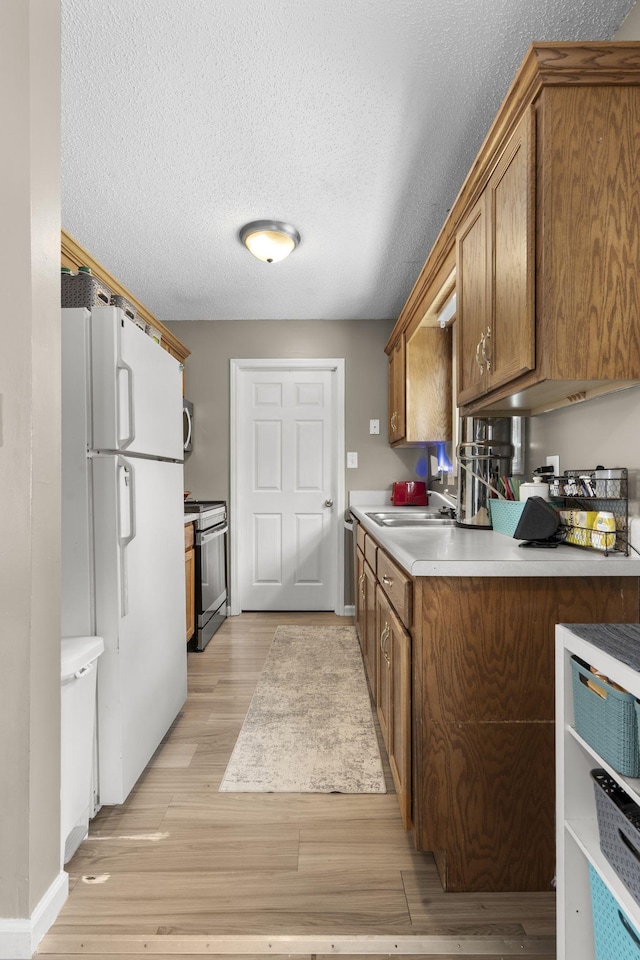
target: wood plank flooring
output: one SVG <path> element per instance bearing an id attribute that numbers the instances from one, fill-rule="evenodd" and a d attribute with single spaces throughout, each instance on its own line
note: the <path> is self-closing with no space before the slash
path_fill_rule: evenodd
<path id="1" fill-rule="evenodd" d="M 443 894 L 430 854 L 418 854 L 403 827 L 385 756 L 386 795 L 219 794 L 218 788 L 278 624 L 343 625 L 353 621 L 330 614 L 249 613 L 227 620 L 203 653 L 189 653 L 189 695 L 186 704 L 124 805 L 102 809 L 91 825 L 90 834 L 69 864 L 70 895 L 56 922 L 40 945 L 37 956 L 53 960 L 83 955 L 104 960 L 124 960 L 133 956 L 168 957 L 293 955 L 307 957 L 397 955 L 480 958 L 491 960 L 513 956 L 535 956 L 542 960 L 554 960 L 554 894 Z"/>

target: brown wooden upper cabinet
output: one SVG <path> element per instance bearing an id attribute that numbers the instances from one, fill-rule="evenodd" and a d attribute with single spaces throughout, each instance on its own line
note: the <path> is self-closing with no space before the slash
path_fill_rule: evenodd
<path id="1" fill-rule="evenodd" d="M 390 444 L 404 439 L 406 430 L 405 419 L 405 403 L 406 399 L 405 388 L 406 371 L 405 366 L 405 337 L 402 333 L 396 341 L 389 355 L 389 376 L 388 385 L 389 391 L 388 414 L 388 431 Z"/>
<path id="2" fill-rule="evenodd" d="M 408 338 L 428 309 L 447 260 L 454 262 L 456 291 L 457 400 L 462 415 L 499 414 L 530 415 L 640 383 L 640 165 L 640 42 L 596 42 L 532 44 L 470 171 L 392 333 L 386 352 L 403 332 Z"/>
<path id="3" fill-rule="evenodd" d="M 401 333 L 389 351 L 389 442 L 400 446 L 417 446 L 451 439 L 452 430 L 451 371 L 451 330 L 421 326 L 410 336 Z"/>
<path id="4" fill-rule="evenodd" d="M 534 268 L 535 264 L 535 158 L 533 152 L 535 133 L 535 115 L 531 106 L 519 122 L 483 192 L 456 234 L 456 255 L 458 404 L 465 404 L 535 368 Z"/>

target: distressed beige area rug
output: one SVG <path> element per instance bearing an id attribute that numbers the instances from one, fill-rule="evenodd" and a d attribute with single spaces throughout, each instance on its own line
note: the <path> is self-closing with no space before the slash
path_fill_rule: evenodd
<path id="1" fill-rule="evenodd" d="M 260 679 L 219 789 L 226 792 L 386 793 L 385 782 L 362 660 L 354 627 L 311 627 L 280 625 L 277 629 Z"/>

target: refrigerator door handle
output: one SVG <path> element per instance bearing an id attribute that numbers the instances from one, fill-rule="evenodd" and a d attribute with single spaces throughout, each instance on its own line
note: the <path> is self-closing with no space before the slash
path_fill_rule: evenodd
<path id="1" fill-rule="evenodd" d="M 120 475 L 117 484 L 118 534 L 118 545 L 120 556 L 120 581 L 121 615 L 126 616 L 128 609 L 128 566 L 127 547 L 136 536 L 135 481 L 135 469 L 131 462 L 122 457 L 118 457 L 118 471 Z M 127 533 L 123 533 L 123 488 L 127 487 L 128 514 Z"/>
<path id="2" fill-rule="evenodd" d="M 119 446 L 125 448 L 129 446 L 135 438 L 134 383 L 134 374 L 132 368 L 123 360 L 119 358 L 117 364 L 118 385 L 120 388 L 121 374 L 125 374 L 126 382 L 127 434 L 123 437 L 119 438 Z M 120 431 L 121 419 L 121 414 L 123 406 L 123 397 L 119 389 L 118 396 L 118 428 Z"/>
<path id="3" fill-rule="evenodd" d="M 190 411 L 187 407 L 183 407 L 183 414 L 186 418 L 187 424 L 187 435 L 184 439 L 183 447 L 185 451 L 189 451 L 191 449 L 192 433 L 192 419 Z"/>

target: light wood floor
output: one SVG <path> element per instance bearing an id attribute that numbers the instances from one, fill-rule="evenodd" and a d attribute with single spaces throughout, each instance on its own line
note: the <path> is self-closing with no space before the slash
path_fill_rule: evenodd
<path id="1" fill-rule="evenodd" d="M 37 955 L 54 960 L 82 955 L 111 960 L 142 956 L 149 958 L 282 954 L 312 957 L 411 953 L 416 956 L 501 958 L 532 955 L 544 960 L 555 960 L 553 894 L 443 894 L 430 854 L 418 854 L 403 828 L 387 768 L 388 794 L 367 796 L 218 793 L 218 786 L 246 713 L 276 627 L 279 623 L 338 624 L 353 622 L 330 614 L 278 614 L 245 614 L 227 620 L 203 653 L 189 653 L 189 700 L 124 805 L 102 809 L 91 825 L 90 835 L 67 866 L 71 893 L 58 919 L 40 945 Z"/>

